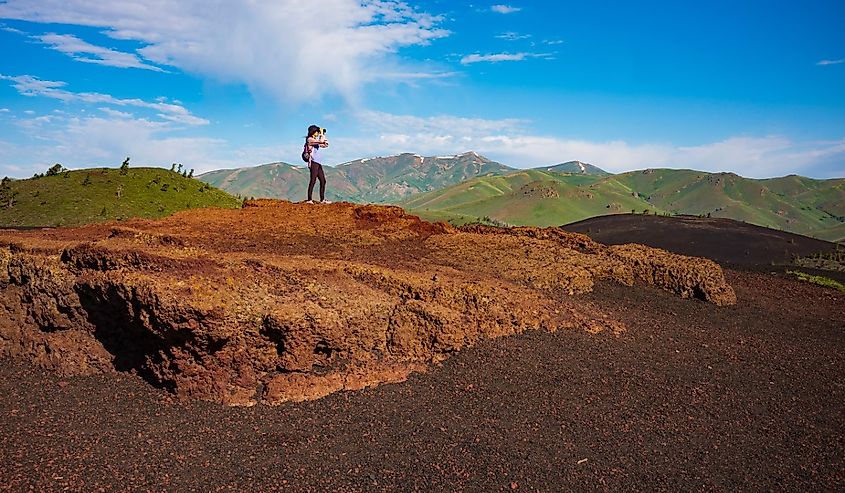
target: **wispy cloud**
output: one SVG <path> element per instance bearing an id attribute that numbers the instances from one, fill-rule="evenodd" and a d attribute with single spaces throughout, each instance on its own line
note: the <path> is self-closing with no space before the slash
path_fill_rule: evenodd
<path id="1" fill-rule="evenodd" d="M 424 80 L 445 79 L 457 76 L 460 72 L 383 72 L 378 76 L 389 79 L 405 81 Z"/>
<path id="2" fill-rule="evenodd" d="M 400 82 L 422 80 L 400 76 L 409 73 L 437 73 L 397 55 L 403 47 L 427 44 L 450 33 L 439 27 L 443 17 L 422 12 L 402 1 L 384 0 L 320 0 L 319 21 L 303 21 L 303 3 L 299 0 L 277 0 L 270 2 L 231 0 L 216 3 L 210 9 L 206 0 L 161 1 L 153 8 L 140 8 L 135 0 L 116 0 L 94 3 L 89 0 L 7 0 L 0 3 L 0 18 L 104 28 L 107 35 L 115 39 L 136 41 L 147 45 L 136 51 L 145 62 L 177 68 L 187 72 L 229 83 L 243 83 L 254 93 L 266 94 L 287 102 L 301 102 L 328 95 L 341 95 L 354 102 L 363 86 L 378 81 Z M 319 48 L 315 48 L 315 40 L 319 40 Z"/>
<path id="3" fill-rule="evenodd" d="M 744 176 L 761 178 L 806 172 L 812 169 L 824 170 L 825 177 L 845 175 L 845 138 L 829 141 L 796 141 L 783 136 L 736 136 L 690 146 L 659 142 L 632 143 L 622 140 L 592 141 L 537 135 L 529 131 L 532 122 L 514 119 L 491 120 L 444 115 L 429 117 L 398 115 L 369 111 L 356 116 L 367 136 L 362 138 L 335 139 L 336 149 L 344 149 L 344 155 L 336 158 L 350 160 L 364 156 L 383 155 L 405 152 L 414 152 L 426 155 L 450 155 L 472 150 L 509 165 L 522 168 L 549 165 L 572 160 L 589 162 L 613 172 L 620 172 L 652 167 L 687 168 L 716 172 L 733 171 Z"/>
<path id="4" fill-rule="evenodd" d="M 134 116 L 132 113 L 115 110 L 111 108 L 105 107 L 100 107 L 99 110 L 105 114 L 112 117 L 125 119 L 128 118 L 133 118 Z"/>
<path id="5" fill-rule="evenodd" d="M 502 39 L 508 41 L 515 41 L 527 39 L 533 37 L 529 34 L 520 34 L 516 32 L 505 32 L 495 36 L 498 39 Z"/>
<path id="6" fill-rule="evenodd" d="M 798 141 L 782 136 L 738 136 L 692 145 L 676 145 L 664 142 L 630 142 L 623 140 L 590 141 L 534 133 L 532 122 L 518 119 L 490 119 L 445 115 L 422 117 L 364 110 L 349 116 L 360 125 L 361 135 L 336 137 L 325 157 L 333 164 L 364 157 L 411 152 L 427 155 L 451 155 L 473 150 L 498 161 L 520 168 L 550 165 L 572 160 L 582 160 L 614 172 L 657 167 L 698 169 L 704 171 L 733 171 L 744 176 L 761 178 L 797 173 L 820 177 L 845 177 L 845 138 L 827 141 Z M 181 162 L 198 172 L 284 160 L 297 163 L 298 140 L 268 146 L 238 147 L 222 139 L 202 137 L 181 137 L 174 135 L 172 123 L 141 118 L 103 106 L 102 114 L 66 114 L 35 116 L 19 123 L 20 128 L 34 137 L 35 144 L 15 145 L 0 143 L 0 175 L 29 176 L 58 161 L 70 167 L 117 165 L 128 155 L 137 163 L 166 166 L 173 162 Z"/>
<path id="7" fill-rule="evenodd" d="M 26 35 L 26 33 L 25 32 L 18 29 L 7 26 L 4 24 L 0 24 L 0 30 L 7 32 L 24 35 Z"/>
<path id="8" fill-rule="evenodd" d="M 94 104 L 109 104 L 119 106 L 128 106 L 151 109 L 158 112 L 159 117 L 171 121 L 189 125 L 207 125 L 209 121 L 191 114 L 185 107 L 178 104 L 170 103 L 161 100 L 154 102 L 145 101 L 137 98 L 121 99 L 107 94 L 86 92 L 74 92 L 64 89 L 66 82 L 43 80 L 30 75 L 10 76 L 0 74 L 0 80 L 11 81 L 13 86 L 21 95 L 33 97 L 39 96 L 55 99 L 66 102 L 78 102 Z"/>
<path id="9" fill-rule="evenodd" d="M 63 53 L 78 61 L 122 68 L 137 68 L 147 70 L 163 72 L 164 70 L 159 67 L 145 63 L 137 55 L 114 50 L 94 45 L 87 42 L 73 35 L 50 33 L 33 37 L 55 50 Z"/>
<path id="10" fill-rule="evenodd" d="M 498 4 L 493 6 L 489 9 L 493 12 L 504 14 L 508 14 L 517 12 L 522 10 L 521 8 L 508 5 Z"/>
<path id="11" fill-rule="evenodd" d="M 47 115 L 34 117 L 17 123 L 18 127 L 32 138 L 31 143 L 10 145 L 0 149 L 0 174 L 24 177 L 36 172 L 42 172 L 51 164 L 59 162 L 70 168 L 98 166 L 117 166 L 128 155 L 138 165 L 167 166 L 173 162 L 180 162 L 200 172 L 243 164 L 225 140 L 205 137 L 188 137 L 175 135 L 173 125 L 165 121 L 155 121 L 144 118 L 133 118 L 129 114 L 104 108 L 103 115 L 76 114 L 72 115 Z"/>
<path id="12" fill-rule="evenodd" d="M 540 58 L 551 59 L 553 54 L 547 53 L 531 53 L 521 52 L 519 53 L 503 53 L 482 55 L 480 54 L 473 54 L 465 56 L 460 60 L 460 63 L 466 65 L 468 64 L 484 62 L 495 63 L 507 61 L 522 61 L 531 58 Z"/>
<path id="13" fill-rule="evenodd" d="M 845 63 L 845 59 L 838 59 L 834 60 L 824 59 L 817 62 L 816 65 L 821 66 L 835 65 Z"/>

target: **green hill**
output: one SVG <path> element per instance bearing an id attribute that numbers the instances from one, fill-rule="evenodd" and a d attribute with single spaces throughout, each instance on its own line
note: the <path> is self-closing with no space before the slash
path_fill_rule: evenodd
<path id="1" fill-rule="evenodd" d="M 581 174 L 604 176 L 610 175 L 610 173 L 590 164 L 579 161 L 571 161 L 552 166 L 536 168 L 541 171 L 560 173 Z"/>
<path id="2" fill-rule="evenodd" d="M 454 223 L 486 217 L 506 224 L 546 226 L 558 225 L 602 214 L 649 210 L 657 212 L 663 212 L 636 195 L 632 195 L 626 188 L 614 184 L 604 187 L 595 187 L 603 180 L 600 175 L 567 174 L 532 170 L 525 170 L 502 176 L 476 178 L 454 186 L 416 196 L 399 204 L 424 217 L 432 219 L 453 219 Z"/>
<path id="3" fill-rule="evenodd" d="M 137 217 L 152 218 L 165 216 L 184 209 L 211 207 L 236 208 L 241 207 L 239 199 L 199 181 L 162 168 L 130 168 L 124 175 L 119 169 L 101 168 L 65 171 L 53 176 L 45 176 L 21 180 L 10 180 L 6 182 L 4 196 L 13 195 L 11 207 L 7 199 L 0 206 L 0 226 L 69 226 Z"/>
<path id="4" fill-rule="evenodd" d="M 222 190 L 245 197 L 266 198 L 279 198 L 296 201 L 305 199 L 309 176 L 307 168 L 280 162 L 251 167 L 216 170 L 199 175 L 198 179 Z M 332 174 L 333 168 L 325 167 L 326 177 L 331 177 L 329 183 L 335 199 L 342 200 L 347 199 L 345 192 L 346 188 L 334 178 Z"/>
<path id="5" fill-rule="evenodd" d="M 690 170 L 651 169 L 608 176 L 561 173 L 532 170 L 516 172 L 503 176 L 478 178 L 450 187 L 413 197 L 399 204 L 426 218 L 462 222 L 483 218 L 514 225 L 560 225 L 600 215 L 633 211 L 642 212 L 702 215 L 724 217 L 828 240 L 841 240 L 845 234 L 845 179 L 819 180 L 793 176 L 766 180 L 747 179 L 732 173 L 709 173 Z"/>
<path id="6" fill-rule="evenodd" d="M 841 243 L 845 243 L 845 222 L 840 222 L 839 224 L 820 230 L 817 234 L 813 235 L 819 238 L 827 239 L 828 241 L 832 241 Z"/>
<path id="7" fill-rule="evenodd" d="M 430 191 L 453 185 L 478 176 L 502 175 L 516 170 L 515 169 L 488 159 L 474 152 L 467 152 L 459 155 L 428 157 L 407 153 L 396 156 L 362 159 L 342 164 L 336 168 L 357 191 L 361 202 L 380 202 L 393 203 L 418 193 Z"/>
<path id="8" fill-rule="evenodd" d="M 836 231 L 836 227 L 845 221 L 845 179 L 819 180 L 796 176 L 760 180 L 745 178 L 732 173 L 709 173 L 687 170 L 652 169 L 616 175 L 608 178 L 606 182 L 615 182 L 630 189 L 658 208 L 674 213 L 699 215 L 710 214 L 715 217 L 724 217 L 781 230 L 817 237 L 828 240 L 835 239 L 829 235 L 828 230 Z"/>
<path id="9" fill-rule="evenodd" d="M 327 197 L 331 200 L 344 200 L 362 203 L 395 203 L 416 194 L 449 186 L 477 176 L 499 175 L 514 171 L 514 169 L 483 157 L 472 151 L 454 156 L 428 157 L 408 153 L 392 156 L 361 159 L 341 164 L 335 167 L 325 165 L 324 170 L 328 182 Z M 279 198 L 294 201 L 305 200 L 309 176 L 305 165 L 295 166 L 285 163 L 272 163 L 259 166 L 214 171 L 199 175 L 199 179 L 229 192 L 247 197 Z"/>

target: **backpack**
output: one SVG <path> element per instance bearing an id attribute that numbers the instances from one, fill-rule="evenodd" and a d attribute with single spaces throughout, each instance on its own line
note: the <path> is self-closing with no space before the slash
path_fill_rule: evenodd
<path id="1" fill-rule="evenodd" d="M 304 145 L 303 151 L 302 152 L 301 157 L 303 161 L 310 164 L 310 163 L 312 159 L 312 149 L 310 145 L 306 142 Z"/>

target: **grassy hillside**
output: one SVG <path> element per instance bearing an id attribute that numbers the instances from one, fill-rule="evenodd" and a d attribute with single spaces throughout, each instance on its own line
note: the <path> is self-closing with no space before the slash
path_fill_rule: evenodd
<path id="1" fill-rule="evenodd" d="M 471 152 L 453 156 L 437 157 L 425 157 L 409 153 L 392 156 L 361 159 L 336 166 L 324 166 L 327 182 L 327 198 L 334 201 L 344 200 L 362 203 L 395 203 L 416 194 L 453 185 L 473 177 L 502 174 L 515 170 Z M 309 174 L 304 165 L 296 166 L 285 163 L 272 163 L 254 167 L 214 171 L 200 175 L 199 179 L 229 192 L 248 197 L 280 198 L 295 201 L 305 200 Z"/>
<path id="2" fill-rule="evenodd" d="M 240 199 L 192 178 L 187 178 L 178 173 L 159 168 L 130 168 L 126 174 L 122 174 L 119 169 L 95 168 L 83 170 L 66 171 L 56 175 L 8 182 L 8 187 L 14 195 L 13 205 L 0 204 L 0 226 L 71 226 L 134 217 L 152 218 L 165 216 L 184 209 L 211 207 L 240 208 Z"/>
<path id="3" fill-rule="evenodd" d="M 237 194 L 244 197 L 267 198 L 281 198 L 293 201 L 305 200 L 309 176 L 307 168 L 280 162 L 245 168 L 217 170 L 202 174 L 197 179 L 233 194 Z M 324 170 L 327 176 L 333 200 L 347 200 L 349 191 L 347 186 L 335 177 L 333 168 L 327 166 Z"/>
<path id="4" fill-rule="evenodd" d="M 609 176 L 561 173 L 532 170 L 516 172 L 503 176 L 478 178 L 454 186 L 413 197 L 400 204 L 425 218 L 450 219 L 454 222 L 465 222 L 471 218 L 484 218 L 515 225 L 560 225 L 596 216 L 614 213 L 644 212 L 701 215 L 729 218 L 759 225 L 835 241 L 845 238 L 845 180 L 817 180 L 793 176 L 767 180 L 747 179 L 731 173 L 709 173 L 690 170 L 651 169 Z"/>
<path id="5" fill-rule="evenodd" d="M 814 236 L 831 241 L 842 243 L 845 243 L 845 222 L 843 222 L 820 231 L 816 234 Z"/>
<path id="6" fill-rule="evenodd" d="M 567 174 L 547 172 L 536 170 L 526 170 L 502 176 L 476 178 L 452 187 L 419 195 L 399 204 L 426 218 L 450 219 L 458 223 L 485 217 L 508 224 L 545 226 L 558 225 L 602 214 L 649 210 L 660 213 L 664 212 L 639 197 L 631 194 L 626 188 L 617 186 L 593 187 L 602 180 L 601 175 Z"/>
<path id="7" fill-rule="evenodd" d="M 605 176 L 612 174 L 590 164 L 579 161 L 571 161 L 552 166 L 536 168 L 541 171 L 560 173 L 583 174 Z"/>
<path id="8" fill-rule="evenodd" d="M 795 176 L 764 180 L 747 179 L 732 173 L 709 173 L 687 170 L 654 169 L 614 175 L 606 180 L 628 188 L 658 208 L 675 213 L 699 215 L 710 214 L 715 217 L 725 217 L 772 228 L 828 239 L 834 239 L 826 231 L 840 225 L 845 219 L 845 189 L 845 180 L 817 180 Z"/>
<path id="9" fill-rule="evenodd" d="M 390 203 L 397 202 L 415 194 L 434 190 L 460 183 L 466 180 L 480 176 L 500 175 L 514 171 L 514 169 L 483 157 L 473 151 L 452 156 L 428 157 L 407 153 L 394 156 L 362 159 L 339 165 L 336 169 L 358 192 L 359 201 L 364 202 Z"/>

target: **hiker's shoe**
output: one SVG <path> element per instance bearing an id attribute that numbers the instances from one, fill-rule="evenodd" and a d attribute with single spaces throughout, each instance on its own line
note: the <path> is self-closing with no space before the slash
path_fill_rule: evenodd
<path id="1" fill-rule="evenodd" d="M 332 202 L 328 200 L 324 200 L 320 202 L 323 204 L 331 204 Z"/>
<path id="2" fill-rule="evenodd" d="M 312 200 L 308 200 L 303 203 L 307 204 L 312 204 L 316 203 Z"/>

